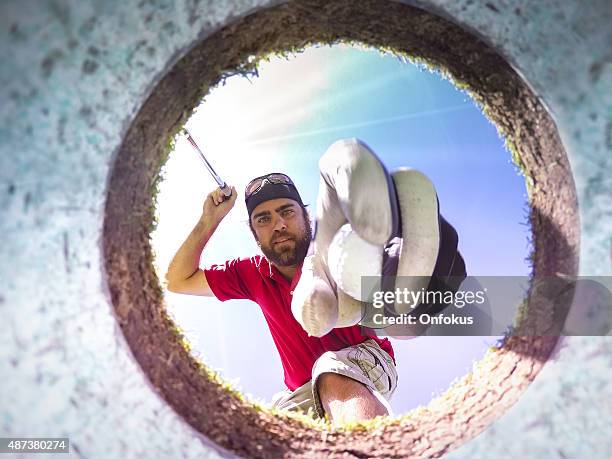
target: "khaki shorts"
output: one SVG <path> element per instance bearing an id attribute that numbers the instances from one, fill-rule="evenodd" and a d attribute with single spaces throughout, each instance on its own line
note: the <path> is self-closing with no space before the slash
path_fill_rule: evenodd
<path id="1" fill-rule="evenodd" d="M 316 360 L 313 366 L 311 380 L 293 391 L 287 389 L 274 395 L 272 402 L 273 408 L 304 412 L 316 418 L 324 418 L 324 411 L 319 396 L 316 383 L 321 374 L 329 372 L 346 376 L 364 384 L 387 408 L 391 412 L 388 402 L 396 389 L 398 378 L 395 365 L 390 355 L 381 348 L 376 341 L 369 339 L 357 345 L 347 347 L 337 351 L 327 351 Z"/>

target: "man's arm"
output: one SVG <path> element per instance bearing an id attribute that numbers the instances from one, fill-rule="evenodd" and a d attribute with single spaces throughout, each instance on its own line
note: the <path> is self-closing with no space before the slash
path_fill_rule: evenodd
<path id="1" fill-rule="evenodd" d="M 219 188 L 208 194 L 204 203 L 202 215 L 194 228 L 178 250 L 171 262 L 166 273 L 167 289 L 172 292 L 195 295 L 214 296 L 204 273 L 199 267 L 200 258 L 204 248 L 220 223 L 234 205 L 237 196 L 236 189 L 232 187 L 232 195 L 227 199 Z"/>

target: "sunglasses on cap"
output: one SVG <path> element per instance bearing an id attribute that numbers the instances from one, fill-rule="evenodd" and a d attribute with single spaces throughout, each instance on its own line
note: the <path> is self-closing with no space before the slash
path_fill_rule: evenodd
<path id="1" fill-rule="evenodd" d="M 252 180 L 248 184 L 245 189 L 245 199 L 247 199 L 253 195 L 260 191 L 266 181 L 273 184 L 285 184 L 295 186 L 291 179 L 287 175 L 280 173 L 271 173 L 256 178 Z"/>

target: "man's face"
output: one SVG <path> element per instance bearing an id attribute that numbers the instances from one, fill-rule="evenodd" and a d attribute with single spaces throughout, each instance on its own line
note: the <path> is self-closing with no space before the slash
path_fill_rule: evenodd
<path id="1" fill-rule="evenodd" d="M 259 204 L 253 211 L 251 217 L 251 223 L 262 251 L 269 260 L 279 266 L 292 266 L 302 263 L 307 253 L 311 240 L 311 233 L 310 226 L 306 219 L 299 203 L 294 200 L 286 198 L 277 198 Z"/>

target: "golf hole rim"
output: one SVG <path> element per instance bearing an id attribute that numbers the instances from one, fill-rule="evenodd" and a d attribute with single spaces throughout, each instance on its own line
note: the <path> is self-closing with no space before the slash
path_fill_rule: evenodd
<path id="1" fill-rule="evenodd" d="M 368 429 L 324 432 L 291 417 L 260 410 L 227 388 L 191 355 L 165 308 L 160 281 L 155 273 L 149 237 L 154 225 L 153 199 L 161 168 L 170 149 L 169 142 L 207 92 L 230 70 L 247 71 L 249 56 L 300 48 L 311 43 L 355 42 L 405 52 L 449 74 L 460 89 L 468 88 L 487 116 L 505 136 L 529 180 L 533 252 L 533 276 L 545 276 L 557 273 L 577 274 L 579 230 L 577 199 L 571 170 L 552 119 L 529 88 L 496 51 L 479 38 L 432 13 L 392 1 L 349 1 L 327 2 L 314 0 L 287 3 L 252 13 L 229 24 L 200 41 L 178 62 L 170 66 L 144 103 L 126 133 L 113 165 L 108 186 L 103 233 L 104 264 L 115 315 L 133 354 L 157 391 L 192 427 L 226 450 L 253 457 L 316 455 L 339 456 L 347 451 L 369 457 L 437 457 L 471 440 L 513 405 L 541 369 L 558 341 L 555 337 L 509 338 L 497 352 L 491 352 L 467 375 L 426 407 Z M 537 316 L 552 305 L 538 305 Z"/>

